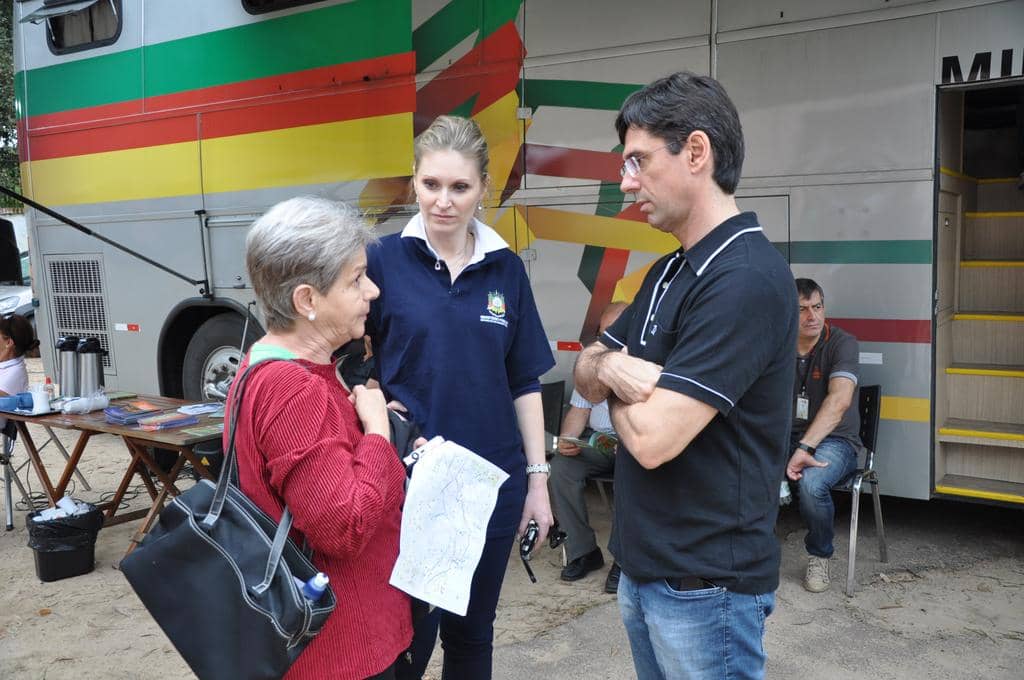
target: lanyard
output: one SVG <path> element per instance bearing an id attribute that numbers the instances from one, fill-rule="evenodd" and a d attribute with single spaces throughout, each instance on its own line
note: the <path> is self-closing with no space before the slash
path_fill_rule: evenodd
<path id="1" fill-rule="evenodd" d="M 806 390 L 808 379 L 813 370 L 813 366 L 819 347 L 823 344 L 824 338 L 820 338 L 815 344 L 811 352 L 807 358 L 806 370 L 803 376 L 801 388 L 799 395 L 802 396 L 806 396 L 807 392 Z"/>

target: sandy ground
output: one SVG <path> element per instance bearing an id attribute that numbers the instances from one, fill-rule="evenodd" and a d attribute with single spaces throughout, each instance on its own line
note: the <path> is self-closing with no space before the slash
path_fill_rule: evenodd
<path id="1" fill-rule="evenodd" d="M 954 503 L 900 501 L 884 498 L 891 562 L 880 564 L 870 507 L 862 508 L 857 570 L 858 593 L 850 599 L 841 592 L 846 573 L 848 510 L 840 516 L 832 590 L 819 596 L 806 593 L 800 586 L 804 559 L 799 515 L 788 507 L 779 520 L 778 531 L 783 548 L 782 583 L 777 593 L 777 610 L 767 622 L 768 677 L 827 678 L 1021 678 L 1024 664 L 1024 539 L 1020 511 Z M 0 679 L 173 679 L 194 677 L 136 598 L 116 567 L 138 522 L 102 529 L 96 545 L 96 567 L 92 573 L 52 583 L 38 581 L 24 523 L 24 511 L 17 511 L 14 532 L 0 532 Z M 495 678 L 633 678 L 629 649 L 613 597 L 601 592 L 606 569 L 571 584 L 559 581 L 560 553 L 544 547 L 532 562 L 540 583 L 531 584 L 517 557 L 510 561 L 496 624 Z M 93 487 L 89 492 L 76 482 L 74 497 L 93 502 L 114 488 L 128 459 L 127 449 L 114 437 L 98 436 L 91 442 L 80 467 Z M 595 492 L 589 500 L 595 527 L 606 542 L 610 516 Z M 53 477 L 63 464 L 54 451 L 44 453 Z M 149 498 L 140 488 L 129 508 L 147 507 Z M 440 677 L 437 654 L 426 677 Z M 39 488 L 33 474 L 26 468 L 20 476 Z M 73 436 L 63 432 L 63 439 L 69 446 Z M 15 463 L 26 460 L 19 448 Z"/>

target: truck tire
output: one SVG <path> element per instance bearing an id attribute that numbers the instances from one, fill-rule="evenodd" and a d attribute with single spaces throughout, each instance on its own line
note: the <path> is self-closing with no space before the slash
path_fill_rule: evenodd
<path id="1" fill-rule="evenodd" d="M 258 329 L 255 322 L 250 322 L 243 347 L 239 350 L 245 320 L 239 313 L 227 312 L 210 318 L 201 325 L 190 341 L 185 351 L 182 373 L 184 399 L 192 401 L 224 400 L 244 353 L 257 338 Z"/>

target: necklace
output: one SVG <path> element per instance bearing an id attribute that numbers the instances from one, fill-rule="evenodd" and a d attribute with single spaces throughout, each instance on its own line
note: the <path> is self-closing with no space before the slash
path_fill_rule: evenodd
<path id="1" fill-rule="evenodd" d="M 473 245 L 474 234 L 470 228 L 467 232 L 465 245 L 458 255 L 450 260 L 444 260 L 450 272 L 454 272 L 465 267 L 474 251 Z M 435 261 L 434 269 L 440 272 L 442 259 L 438 258 Z"/>

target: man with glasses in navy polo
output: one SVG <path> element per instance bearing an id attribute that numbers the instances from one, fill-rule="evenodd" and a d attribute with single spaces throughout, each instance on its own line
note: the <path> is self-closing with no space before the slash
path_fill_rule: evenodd
<path id="1" fill-rule="evenodd" d="M 610 548 L 622 570 L 618 598 L 639 680 L 687 678 L 762 678 L 765 672 L 764 622 L 773 609 L 781 554 L 773 531 L 778 509 L 778 493 L 788 456 L 797 327 L 796 289 L 788 265 L 764 235 L 755 213 L 740 212 L 734 198 L 745 152 L 738 113 L 720 83 L 708 77 L 676 72 L 629 96 L 615 120 L 623 146 L 622 192 L 632 193 L 651 227 L 675 236 L 682 247 L 654 262 L 631 306 L 597 341 L 582 352 L 575 367 L 576 388 L 591 402 L 609 399 L 612 420 L 621 442 L 616 464 L 614 524 Z"/>

